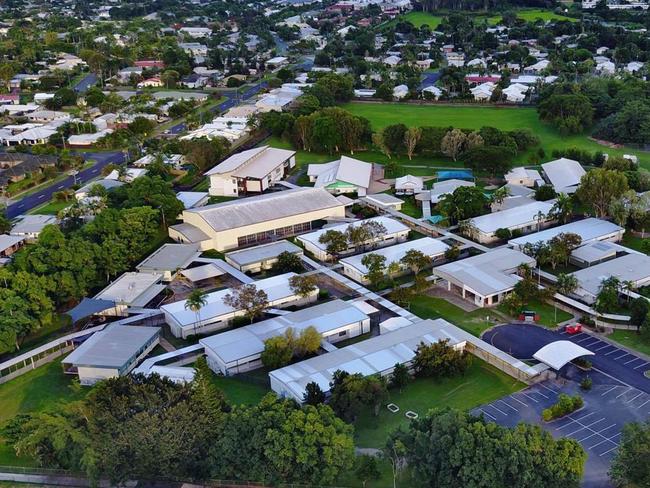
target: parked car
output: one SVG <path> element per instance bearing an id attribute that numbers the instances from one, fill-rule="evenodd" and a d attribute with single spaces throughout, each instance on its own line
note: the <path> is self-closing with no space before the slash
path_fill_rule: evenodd
<path id="1" fill-rule="evenodd" d="M 582 325 L 578 323 L 574 324 L 565 326 L 565 330 L 567 334 L 572 335 L 579 333 L 582 331 Z"/>

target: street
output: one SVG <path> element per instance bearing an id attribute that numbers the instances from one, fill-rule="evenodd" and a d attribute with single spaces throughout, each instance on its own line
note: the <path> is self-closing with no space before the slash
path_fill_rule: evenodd
<path id="1" fill-rule="evenodd" d="M 73 186 L 75 181 L 73 175 L 66 178 L 36 192 L 31 194 L 8 206 L 6 211 L 7 217 L 11 219 L 26 213 L 35 208 L 51 200 L 54 193 Z M 77 176 L 77 184 L 84 184 L 100 175 L 103 168 L 112 163 L 119 164 L 124 162 L 124 154 L 119 151 L 112 152 L 87 152 L 81 153 L 85 160 L 97 160 L 93 166 L 80 171 Z"/>

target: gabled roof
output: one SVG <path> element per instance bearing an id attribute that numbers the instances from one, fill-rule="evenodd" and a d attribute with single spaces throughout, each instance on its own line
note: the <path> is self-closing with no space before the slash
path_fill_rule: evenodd
<path id="1" fill-rule="evenodd" d="M 372 164 L 345 156 L 341 156 L 340 160 L 327 163 L 323 165 L 309 165 L 308 174 L 313 175 L 318 175 L 315 187 L 325 187 L 333 183 L 338 182 L 348 183 L 361 188 L 368 188 L 370 184 L 372 172 Z M 316 168 L 319 166 L 323 166 L 323 168 Z"/>
<path id="2" fill-rule="evenodd" d="M 244 177 L 253 177 L 262 178 L 272 171 L 278 166 L 296 154 L 294 151 L 263 146 L 238 153 L 231 156 L 204 174 L 208 175 L 233 173 L 233 176 Z"/>
<path id="3" fill-rule="evenodd" d="M 561 191 L 579 185 L 581 178 L 586 172 L 578 161 L 564 158 L 559 159 L 542 164 L 543 170 L 547 178 L 556 191 Z"/>

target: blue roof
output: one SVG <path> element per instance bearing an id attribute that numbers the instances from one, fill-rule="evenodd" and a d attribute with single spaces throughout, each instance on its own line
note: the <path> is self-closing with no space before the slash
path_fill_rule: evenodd
<path id="1" fill-rule="evenodd" d="M 441 170 L 437 172 L 438 181 L 441 181 L 451 179 L 474 179 L 472 170 Z"/>
<path id="2" fill-rule="evenodd" d="M 100 299 L 83 298 L 81 302 L 75 307 L 66 313 L 72 318 L 72 322 L 74 323 L 82 319 L 116 306 L 114 302 L 110 300 Z"/>
<path id="3" fill-rule="evenodd" d="M 431 216 L 426 219 L 433 224 L 436 224 L 446 219 L 441 215 L 431 215 Z"/>

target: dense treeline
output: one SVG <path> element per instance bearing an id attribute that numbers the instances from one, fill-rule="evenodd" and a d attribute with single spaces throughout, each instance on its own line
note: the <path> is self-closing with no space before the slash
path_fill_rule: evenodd
<path id="1" fill-rule="evenodd" d="M 136 179 L 131 185 L 124 185 L 107 196 L 98 189 L 94 195 L 104 199 L 108 206 L 98 211 L 90 223 L 83 225 L 83 216 L 87 210 L 80 203 L 73 204 L 73 209 L 63 221 L 61 227 L 53 225 L 45 227 L 37 241 L 17 253 L 10 265 L 0 268 L 0 342 L 8 349 L 17 349 L 24 338 L 38 328 L 50 325 L 57 319 L 55 311 L 75 303 L 92 291 L 101 288 L 112 278 L 134 266 L 152 249 L 152 245 L 159 241 L 162 225 L 172 223 L 184 207 L 176 198 L 171 186 L 159 177 L 144 177 Z"/>
<path id="2" fill-rule="evenodd" d="M 614 78 L 590 78 L 580 83 L 560 83 L 544 87 L 540 94 L 539 112 L 542 119 L 553 124 L 563 133 L 568 134 L 580 133 L 591 128 L 595 122 L 594 137 L 618 143 L 647 144 L 650 139 L 650 83 L 631 77 L 622 79 Z"/>
<path id="3" fill-rule="evenodd" d="M 322 405 L 300 407 L 293 400 L 283 400 L 270 393 L 256 406 L 230 406 L 212 382 L 212 373 L 203 359 L 196 363 L 195 380 L 189 384 L 178 384 L 154 375 L 147 377 L 135 375 L 106 380 L 97 385 L 86 398 L 55 412 L 25 414 L 15 417 L 4 429 L 2 435 L 18 454 L 33 457 L 40 465 L 85 472 L 91 480 L 108 479 L 116 485 L 131 480 L 166 479 L 195 480 L 218 479 L 256 480 L 267 484 L 288 483 L 332 484 L 341 473 L 351 468 L 354 454 L 352 428 L 337 417 L 329 406 Z"/>

